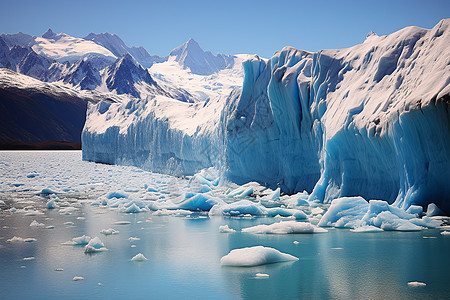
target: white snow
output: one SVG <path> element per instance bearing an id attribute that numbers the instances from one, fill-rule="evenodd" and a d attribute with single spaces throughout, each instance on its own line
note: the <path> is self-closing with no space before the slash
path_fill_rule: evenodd
<path id="1" fill-rule="evenodd" d="M 11 238 L 6 240 L 6 242 L 10 243 L 23 242 L 30 242 L 28 243 L 33 242 L 37 240 L 34 238 L 23 238 L 15 236 Z"/>
<path id="2" fill-rule="evenodd" d="M 79 281 L 84 280 L 84 277 L 80 276 L 74 276 L 72 280 L 75 281 Z"/>
<path id="3" fill-rule="evenodd" d="M 289 254 L 283 253 L 273 248 L 261 246 L 255 246 L 244 248 L 231 250 L 231 252 L 221 258 L 220 262 L 222 266 L 247 267 L 262 265 L 267 264 L 283 262 L 292 261 L 297 261 L 298 258 Z"/>

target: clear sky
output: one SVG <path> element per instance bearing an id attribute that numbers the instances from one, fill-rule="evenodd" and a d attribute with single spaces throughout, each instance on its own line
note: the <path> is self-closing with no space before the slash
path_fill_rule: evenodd
<path id="1" fill-rule="evenodd" d="M 380 35 L 388 34 L 410 25 L 431 28 L 441 19 L 450 17 L 450 0 L 425 0 L 337 1 L 274 0 L 270 1 L 236 0 L 223 1 L 203 0 L 168 0 L 164 1 L 138 0 L 107 1 L 103 0 L 14 0 L 1 3 L 0 32 L 13 33 L 21 31 L 33 35 L 40 35 L 50 28 L 57 32 L 64 32 L 75 37 L 82 37 L 92 32 L 108 32 L 118 34 L 128 46 L 143 46 L 149 53 L 164 56 L 191 37 L 195 39 L 203 49 L 227 54 L 250 53 L 268 57 L 285 46 L 292 46 L 303 50 L 314 51 L 322 49 L 349 47 L 362 42 L 371 29 Z"/>

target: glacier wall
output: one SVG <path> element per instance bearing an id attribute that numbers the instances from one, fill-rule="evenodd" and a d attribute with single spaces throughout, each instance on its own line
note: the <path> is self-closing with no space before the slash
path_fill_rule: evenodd
<path id="1" fill-rule="evenodd" d="M 280 186 L 284 192 L 291 193 L 304 190 L 310 192 L 310 200 L 329 202 L 338 197 L 360 195 L 367 199 L 383 199 L 405 209 L 413 204 L 425 206 L 432 202 L 450 214 L 450 95 L 450 39 L 449 20 L 443 20 L 432 29 L 409 27 L 387 36 L 372 37 L 361 44 L 347 49 L 327 50 L 311 53 L 287 47 L 268 60 L 255 56 L 244 63 L 245 78 L 242 88 L 237 88 L 225 99 L 217 99 L 203 105 L 183 103 L 160 96 L 136 103 L 100 104 L 90 107 L 83 135 L 83 159 L 108 163 L 136 165 L 148 169 L 167 173 L 189 175 L 205 167 L 214 166 L 221 170 L 225 177 L 238 183 L 258 181 L 272 187 Z"/>

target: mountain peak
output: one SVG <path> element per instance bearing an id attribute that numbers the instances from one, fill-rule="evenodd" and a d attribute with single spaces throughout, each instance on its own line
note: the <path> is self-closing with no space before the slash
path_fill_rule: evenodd
<path id="1" fill-rule="evenodd" d="M 369 32 L 366 37 L 364 42 L 365 42 L 372 39 L 373 38 L 378 37 L 378 36 L 373 30 Z"/>
<path id="2" fill-rule="evenodd" d="M 56 35 L 57 34 L 53 32 L 51 28 L 49 28 L 41 37 L 43 38 L 50 39 L 55 37 Z"/>

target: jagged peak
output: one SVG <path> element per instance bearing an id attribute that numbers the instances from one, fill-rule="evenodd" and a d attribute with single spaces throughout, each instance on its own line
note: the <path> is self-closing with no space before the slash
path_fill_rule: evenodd
<path id="1" fill-rule="evenodd" d="M 372 29 L 366 36 L 365 40 L 363 41 L 366 42 L 374 38 L 378 37 L 378 36 Z"/>
<path id="2" fill-rule="evenodd" d="M 43 38 L 50 39 L 55 37 L 57 34 L 53 32 L 51 28 L 49 28 L 45 33 L 40 36 Z"/>

